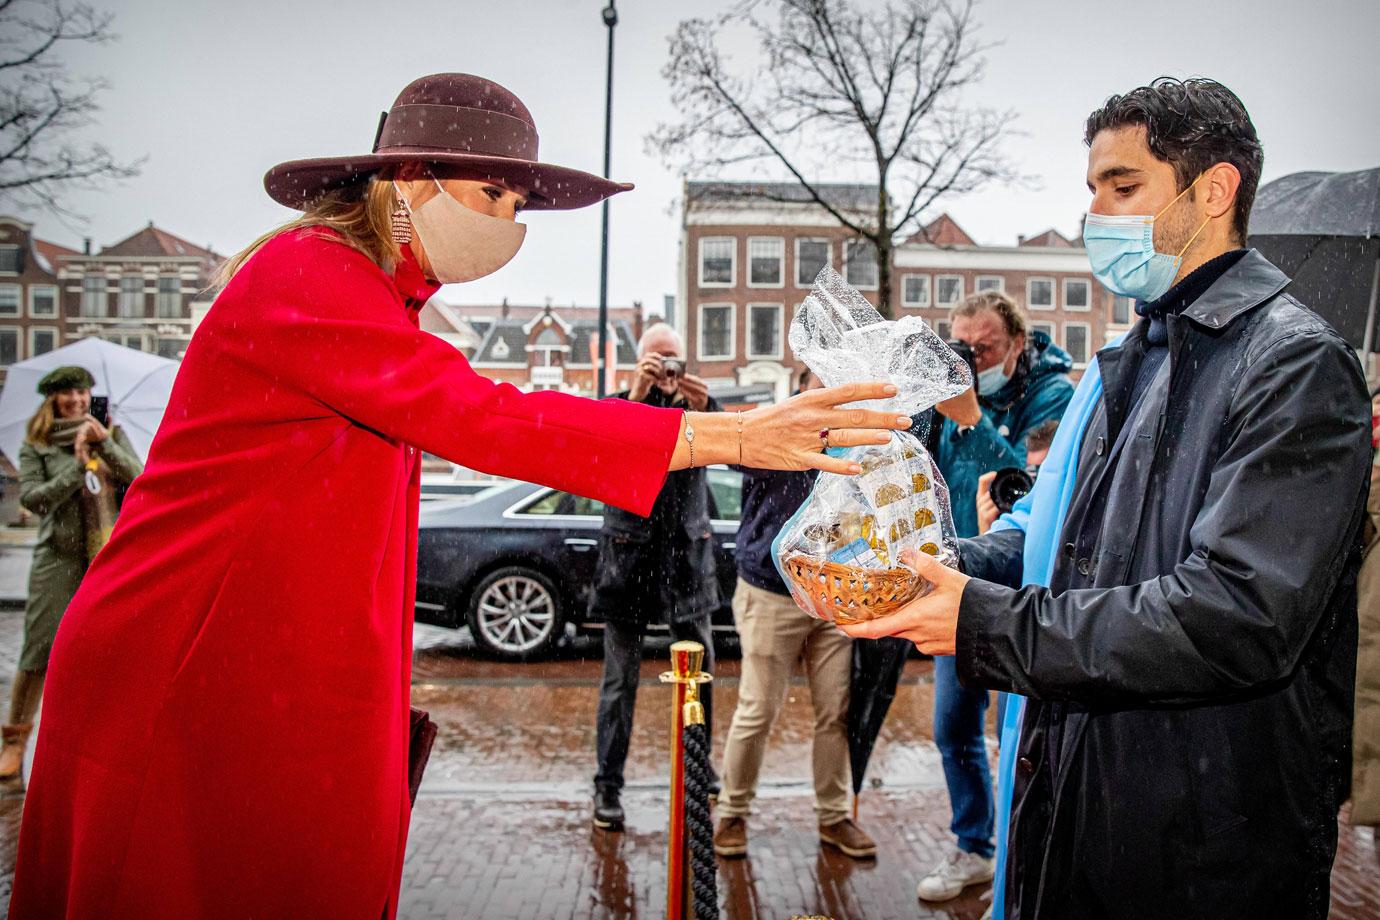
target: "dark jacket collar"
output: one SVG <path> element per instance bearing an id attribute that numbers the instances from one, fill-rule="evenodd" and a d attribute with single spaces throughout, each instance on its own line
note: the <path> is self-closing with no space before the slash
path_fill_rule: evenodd
<path id="1" fill-rule="evenodd" d="M 1221 276 L 1199 297 L 1182 311 L 1181 316 L 1209 329 L 1216 330 L 1224 328 L 1242 314 L 1274 298 L 1290 283 L 1291 279 L 1253 247 Z"/>

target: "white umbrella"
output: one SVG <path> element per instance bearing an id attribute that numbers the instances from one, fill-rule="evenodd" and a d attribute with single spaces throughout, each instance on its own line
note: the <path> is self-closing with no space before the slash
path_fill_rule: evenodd
<path id="1" fill-rule="evenodd" d="M 178 365 L 175 361 L 94 338 L 86 338 L 42 355 L 10 366 L 0 398 L 0 449 L 17 467 L 19 450 L 24 440 L 27 423 L 43 400 L 36 390 L 39 379 L 59 366 L 74 365 L 87 369 L 96 381 L 91 393 L 109 398 L 111 420 L 123 429 L 140 457 L 146 459 L 151 442 L 164 413 Z"/>

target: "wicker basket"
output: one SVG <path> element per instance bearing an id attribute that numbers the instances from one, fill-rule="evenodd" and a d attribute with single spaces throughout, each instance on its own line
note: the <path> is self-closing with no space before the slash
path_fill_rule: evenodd
<path id="1" fill-rule="evenodd" d="M 799 591 L 809 598 L 815 614 L 839 624 L 851 624 L 863 622 L 891 613 L 921 594 L 926 582 L 910 569 L 901 567 L 882 569 L 863 568 L 829 561 L 797 552 L 783 560 L 786 573 Z"/>

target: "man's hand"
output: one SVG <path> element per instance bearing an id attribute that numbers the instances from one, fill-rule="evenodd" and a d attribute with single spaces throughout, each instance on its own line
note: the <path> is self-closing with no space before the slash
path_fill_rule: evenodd
<path id="1" fill-rule="evenodd" d="M 946 566 L 930 555 L 907 549 L 901 555 L 901 562 L 915 570 L 922 577 L 934 584 L 934 588 L 927 594 L 910 602 L 894 613 L 864 623 L 839 627 L 852 637 L 873 639 L 888 636 L 896 636 L 912 641 L 921 652 L 932 655 L 955 655 L 959 605 L 969 577 Z"/>
<path id="2" fill-rule="evenodd" d="M 680 379 L 679 391 L 685 398 L 689 408 L 694 411 L 705 411 L 708 405 L 709 392 L 707 383 L 703 379 L 693 375 L 685 374 Z"/>
<path id="3" fill-rule="evenodd" d="M 958 426 L 972 426 L 977 424 L 982 420 L 982 415 L 976 392 L 973 387 L 969 387 L 965 392 L 949 399 L 939 402 L 935 407 L 940 414 L 954 421 Z"/>
<path id="4" fill-rule="evenodd" d="M 999 510 L 990 495 L 990 487 L 996 476 L 998 471 L 989 471 L 980 477 L 977 484 L 976 507 L 979 535 L 987 533 L 1000 514 Z"/>
<path id="5" fill-rule="evenodd" d="M 645 399 L 651 387 L 664 376 L 661 354 L 650 352 L 639 359 L 636 372 L 630 388 L 629 399 L 634 402 L 639 402 Z"/>

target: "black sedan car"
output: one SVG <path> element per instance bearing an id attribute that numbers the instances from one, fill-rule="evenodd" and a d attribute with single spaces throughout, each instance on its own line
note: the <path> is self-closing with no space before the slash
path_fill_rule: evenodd
<path id="1" fill-rule="evenodd" d="M 572 625 L 577 632 L 601 628 L 603 623 L 591 619 L 587 610 L 597 562 L 603 504 L 590 499 L 528 483 L 514 482 L 494 487 L 467 499 L 424 503 L 420 516 L 416 616 L 417 621 L 455 629 L 467 625 L 478 644 L 499 658 L 524 659 L 541 655 Z M 734 630 L 730 603 L 736 580 L 734 550 L 741 505 L 741 473 L 720 466 L 707 469 L 722 603 L 711 619 L 715 630 Z"/>

